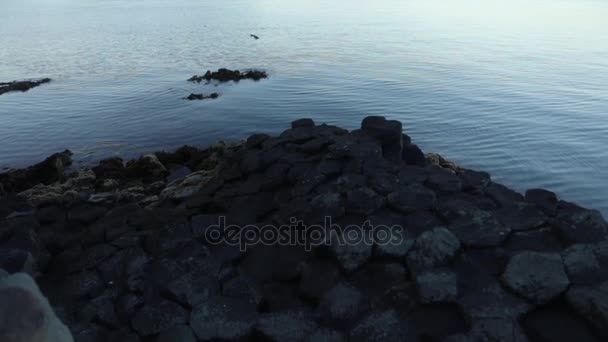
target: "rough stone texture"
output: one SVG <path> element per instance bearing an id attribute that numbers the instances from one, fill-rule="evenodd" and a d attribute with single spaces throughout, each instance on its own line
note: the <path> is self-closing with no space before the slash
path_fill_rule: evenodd
<path id="1" fill-rule="evenodd" d="M 549 301 L 565 291 L 568 287 L 570 282 L 566 274 L 561 256 L 557 254 L 533 252 L 523 252 L 512 257 L 507 266 L 502 278 L 506 286 L 518 294 L 537 304 L 543 304 Z"/>
<path id="2" fill-rule="evenodd" d="M 384 157 L 393 160 L 400 160 L 402 157 L 402 126 L 401 122 L 393 120 L 387 120 L 383 117 L 377 116 L 371 116 L 365 118 L 362 122 L 361 127 L 362 131 L 376 139 L 381 143 Z"/>
<path id="3" fill-rule="evenodd" d="M 68 324 L 77 341 L 197 341 L 202 340 L 347 341 L 532 341 L 607 340 L 608 226 L 599 212 L 558 200 L 556 194 L 535 188 L 522 195 L 492 181 L 488 173 L 462 168 L 436 154 L 424 155 L 398 123 L 376 117 L 365 119 L 361 129 L 350 131 L 301 119 L 277 137 L 257 133 L 240 143 L 214 145 L 204 149 L 185 145 L 174 152 L 159 152 L 125 163 L 119 158 L 104 159 L 94 169 L 65 173 L 70 153 L 58 154 L 33 167 L 0 175 L 0 264 L 0 283 L 23 271 L 34 274 L 59 317 Z M 234 234 L 252 233 L 267 224 L 281 225 L 280 245 L 270 237 L 258 242 L 253 236 L 242 251 Z M 296 222 L 324 225 L 325 216 L 332 217 L 330 230 L 321 229 L 309 251 L 293 237 L 312 234 Z M 215 237 L 209 235 L 222 216 L 230 228 Z M 339 233 L 349 225 L 362 227 L 352 235 Z M 0 313 L 16 311 L 5 306 L 13 297 L 0 301 Z M 232 235 L 231 244 L 220 239 Z"/>
<path id="4" fill-rule="evenodd" d="M 416 274 L 424 271 L 443 266 L 447 266 L 454 257 L 460 248 L 460 243 L 456 237 L 446 229 L 442 227 L 438 227 L 424 233 L 417 239 L 414 246 L 407 257 L 407 263 L 410 271 Z"/>

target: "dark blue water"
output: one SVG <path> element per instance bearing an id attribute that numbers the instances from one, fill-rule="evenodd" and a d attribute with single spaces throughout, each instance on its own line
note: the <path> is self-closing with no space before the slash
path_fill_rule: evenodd
<path id="1" fill-rule="evenodd" d="M 466 167 L 488 170 L 494 178 L 519 190 L 534 187 L 548 187 L 567 199 L 608 212 L 608 2 L 577 0 L 506 1 L 430 0 L 233 0 L 227 1 L 173 0 L 0 0 L 0 81 L 37 77 L 52 77 L 54 82 L 26 92 L 0 95 L 0 168 L 25 166 L 63 148 L 71 148 L 83 165 L 110 155 L 134 156 L 142 152 L 175 147 L 185 144 L 207 144 L 221 139 L 236 140 L 254 132 L 276 133 L 286 128 L 291 120 L 304 116 L 354 129 L 365 115 L 384 115 L 404 121 L 406 131 L 426 151 L 438 152 Z M 221 67 L 268 69 L 270 80 L 217 86 L 192 84 L 184 81 L 193 74 Z M 191 92 L 216 92 L 223 96 L 216 101 L 182 101 Z M 249 37 L 250 32 L 262 37 L 258 41 Z"/>

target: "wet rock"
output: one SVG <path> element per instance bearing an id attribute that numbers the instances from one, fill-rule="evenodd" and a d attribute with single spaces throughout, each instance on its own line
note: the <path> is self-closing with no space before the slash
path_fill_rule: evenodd
<path id="1" fill-rule="evenodd" d="M 195 100 L 213 99 L 217 99 L 219 96 L 219 94 L 217 93 L 212 93 L 208 95 L 205 95 L 201 93 L 198 94 L 192 93 L 190 95 L 184 98 L 185 99 L 190 101 Z"/>
<path id="2" fill-rule="evenodd" d="M 457 275 L 453 272 L 449 270 L 436 270 L 424 272 L 416 276 L 415 280 L 417 285 L 419 295 L 422 303 L 429 303 L 450 302 L 455 300 L 458 295 L 458 290 Z"/>
<path id="3" fill-rule="evenodd" d="M 435 207 L 436 198 L 435 193 L 431 190 L 424 186 L 419 184 L 411 184 L 398 191 L 389 194 L 387 198 L 389 206 L 403 213 L 410 213 L 419 210 L 429 210 Z"/>
<path id="4" fill-rule="evenodd" d="M 242 300 L 224 297 L 213 297 L 208 300 L 194 307 L 190 317 L 190 325 L 199 340 L 224 339 L 233 339 L 244 338 L 251 334 L 258 315 L 254 304 Z"/>
<path id="5" fill-rule="evenodd" d="M 407 263 L 410 271 L 416 274 L 439 267 L 448 265 L 460 248 L 460 241 L 449 231 L 442 227 L 438 227 L 423 233 L 416 241 L 413 248 L 407 256 Z"/>
<path id="6" fill-rule="evenodd" d="M 414 340 L 412 329 L 406 321 L 399 317 L 396 311 L 392 310 L 380 312 L 373 312 L 361 320 L 350 330 L 349 341 L 407 341 Z"/>
<path id="7" fill-rule="evenodd" d="M 537 304 L 543 304 L 548 302 L 565 291 L 568 287 L 570 282 L 566 274 L 561 256 L 559 254 L 532 252 L 523 252 L 516 255 L 511 258 L 502 277 L 504 284 L 518 294 Z"/>
<path id="8" fill-rule="evenodd" d="M 592 243 L 598 241 L 605 240 L 608 235 L 608 224 L 597 210 L 589 210 L 568 202 L 561 201 L 558 206 L 556 217 L 550 221 L 551 226 L 559 236 L 561 240 L 568 244 L 579 243 Z"/>
<path id="9" fill-rule="evenodd" d="M 542 189 L 528 189 L 525 194 L 525 198 L 526 202 L 530 203 L 535 205 L 544 211 L 548 215 L 553 216 L 557 210 L 558 200 L 556 194 L 550 191 Z"/>
<path id="10" fill-rule="evenodd" d="M 42 184 L 47 185 L 64 179 L 64 171 L 65 167 L 71 165 L 72 161 L 72 152 L 68 150 L 59 153 L 55 153 L 41 162 L 25 169 L 15 170 L 0 174 L 0 182 L 3 186 L 4 191 L 9 192 L 21 192 L 38 184 Z"/>
<path id="11" fill-rule="evenodd" d="M 0 248 L 0 268 L 10 273 L 26 273 L 32 276 L 36 276 L 37 268 L 36 262 L 33 256 L 27 251 L 18 249 L 6 248 Z"/>
<path id="12" fill-rule="evenodd" d="M 16 91 L 25 92 L 32 88 L 37 87 L 43 84 L 51 82 L 51 78 L 45 78 L 37 80 L 16 81 L 8 82 L 0 82 L 0 95 L 8 92 L 12 92 Z"/>
<path id="13" fill-rule="evenodd" d="M 143 337 L 146 337 L 158 334 L 172 327 L 186 324 L 187 320 L 187 312 L 177 304 L 163 300 L 159 302 L 145 305 L 137 311 L 131 320 L 131 325 L 137 334 Z"/>
<path id="14" fill-rule="evenodd" d="M 386 120 L 386 118 L 379 116 L 369 116 L 364 118 L 361 125 L 361 130 L 370 136 L 378 140 L 381 144 L 384 157 L 391 160 L 398 161 L 402 159 L 402 126 L 401 122 L 393 120 Z"/>
<path id="15" fill-rule="evenodd" d="M 224 82 L 233 81 L 237 82 L 244 79 L 251 79 L 257 81 L 269 77 L 265 71 L 255 70 L 251 70 L 243 72 L 242 73 L 238 70 L 231 70 L 222 68 L 213 72 L 209 70 L 202 76 L 193 75 L 188 81 L 200 83 L 204 80 L 208 82 L 212 80 L 216 80 L 220 82 Z"/>
<path id="16" fill-rule="evenodd" d="M 299 311 L 286 311 L 288 312 L 274 313 L 261 315 L 256 325 L 256 330 L 258 331 L 265 337 L 272 341 L 303 341 L 306 337 L 317 329 L 317 324 L 309 314 Z"/>

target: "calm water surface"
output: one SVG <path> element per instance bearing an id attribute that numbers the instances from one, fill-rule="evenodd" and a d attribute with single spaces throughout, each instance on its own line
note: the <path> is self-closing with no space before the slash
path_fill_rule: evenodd
<path id="1" fill-rule="evenodd" d="M 505 1 L 440 0 L 225 0 L 0 0 L 0 81 L 37 77 L 52 77 L 54 82 L 28 92 L 0 95 L 0 168 L 25 166 L 63 148 L 71 148 L 82 165 L 115 154 L 130 157 L 143 152 L 189 144 L 206 144 L 222 139 L 240 139 L 253 132 L 279 133 L 294 119 L 305 116 L 354 129 L 365 115 L 384 115 L 404 121 L 406 131 L 426 151 L 436 151 L 466 167 L 490 171 L 494 178 L 521 191 L 531 187 L 547 187 L 567 199 L 608 212 L 608 16 L 608 1 L 567 0 Z M 187 77 L 217 67 L 268 69 L 270 80 L 217 86 L 188 84 Z M 223 97 L 214 101 L 189 102 L 180 99 L 192 92 L 220 92 Z M 249 37 L 250 32 L 262 37 L 258 41 Z"/>

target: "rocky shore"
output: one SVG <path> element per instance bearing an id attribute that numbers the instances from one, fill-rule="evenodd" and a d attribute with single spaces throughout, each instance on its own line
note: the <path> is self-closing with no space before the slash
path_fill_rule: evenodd
<path id="1" fill-rule="evenodd" d="M 17 323 L 0 325 L 0 340 L 23 327 L 38 333 L 39 341 L 68 341 L 61 321 L 70 329 L 75 341 L 427 341 L 604 341 L 608 339 L 608 225 L 599 212 L 557 199 L 553 192 L 536 188 L 521 194 L 491 180 L 490 174 L 462 168 L 436 154 L 424 154 L 403 131 L 401 122 L 368 116 L 354 132 L 302 118 L 277 137 L 256 133 L 240 144 L 201 148 L 185 146 L 173 152 L 156 152 L 125 163 L 121 158 L 109 158 L 90 169 L 68 172 L 71 152 L 58 153 L 29 168 L 0 174 L 0 280 L 0 298 L 14 298 L 0 303 L 0 319 Z M 251 225 L 293 226 L 294 218 L 300 222 L 291 232 L 308 234 L 304 227 L 323 227 L 325 236 L 310 247 L 296 243 L 250 243 L 244 251 L 238 244 L 221 243 L 210 233 L 223 217 L 237 235 L 251 230 Z M 384 226 L 402 238 L 388 244 L 378 240 L 349 243 L 342 227 L 361 227 L 360 234 Z M 5 291 L 21 288 L 32 296 L 15 296 Z M 53 309 L 47 305 L 28 275 L 34 278 Z M 240 240 L 252 241 L 245 233 Z"/>

